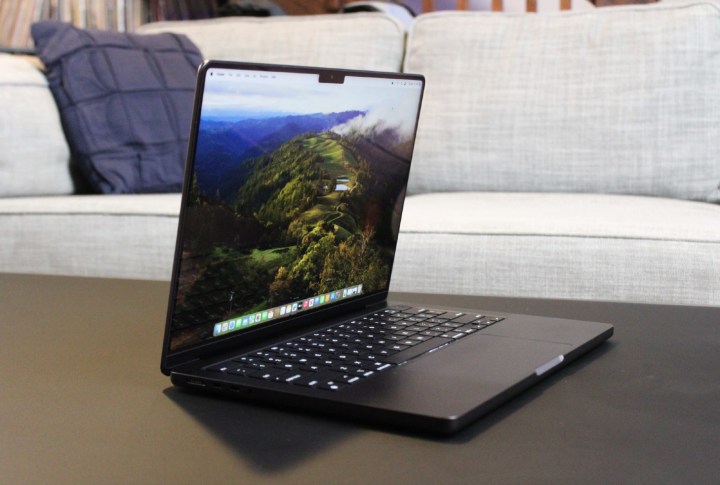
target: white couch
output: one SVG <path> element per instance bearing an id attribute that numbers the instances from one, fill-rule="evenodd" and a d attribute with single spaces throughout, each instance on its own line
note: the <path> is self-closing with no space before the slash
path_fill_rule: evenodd
<path id="1" fill-rule="evenodd" d="M 187 34 L 205 57 L 424 73 L 427 85 L 391 289 L 408 291 L 709 305 L 720 305 L 720 9 L 712 2 L 608 8 L 591 11 L 528 15 L 447 12 L 418 16 L 407 35 L 402 25 L 383 15 L 363 14 L 255 19 L 241 18 L 145 25 L 143 33 L 170 31 Z M 54 105 L 41 73 L 23 60 L 0 55 L 0 271 L 169 280 L 180 199 L 178 194 L 109 196 L 74 194 L 67 167 L 69 154 Z"/>

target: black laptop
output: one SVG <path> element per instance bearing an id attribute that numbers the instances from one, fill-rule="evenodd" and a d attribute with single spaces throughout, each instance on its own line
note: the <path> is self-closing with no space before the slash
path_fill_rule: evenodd
<path id="1" fill-rule="evenodd" d="M 199 70 L 161 367 L 176 386 L 422 432 L 453 433 L 611 336 L 613 328 L 610 324 L 554 319 L 470 309 L 423 307 L 387 300 L 425 80 L 419 75 L 207 61 Z"/>

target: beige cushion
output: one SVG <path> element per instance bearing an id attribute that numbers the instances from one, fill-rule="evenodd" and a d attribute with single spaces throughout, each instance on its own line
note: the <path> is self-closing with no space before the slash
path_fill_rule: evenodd
<path id="1" fill-rule="evenodd" d="M 716 4 L 677 5 L 660 3 L 652 6 L 612 7 L 592 11 L 531 15 L 444 12 L 419 16 L 410 33 L 405 71 L 426 74 L 427 86 L 411 177 L 411 192 L 459 190 L 589 192 L 651 195 L 708 201 L 720 201 L 720 7 Z"/>
<path id="2" fill-rule="evenodd" d="M 69 149 L 65 140 L 56 105 L 43 74 L 26 59 L 6 54 L 0 54 L 0 128 L 0 196 L 69 194 L 74 192 L 69 170 Z"/>
<path id="3" fill-rule="evenodd" d="M 181 194 L 135 194 L 131 195 L 79 195 L 48 197 L 29 197 L 0 199 L 0 263 L 0 272 L 71 275 L 122 278 L 170 280 L 180 205 Z"/>
<path id="4" fill-rule="evenodd" d="M 701 202 L 650 197 L 601 194 L 535 193 L 453 193 L 416 194 L 406 199 L 391 286 L 392 290 L 460 294 L 623 301 L 720 306 L 720 206 Z"/>
<path id="5" fill-rule="evenodd" d="M 268 63 L 392 71 L 400 71 L 404 48 L 404 28 L 399 22 L 388 16 L 380 14 L 354 14 L 348 15 L 286 16 L 262 18 L 234 17 L 188 22 L 163 22 L 147 24 L 138 29 L 139 33 L 175 32 L 185 34 L 198 46 L 204 57 L 212 59 Z"/>

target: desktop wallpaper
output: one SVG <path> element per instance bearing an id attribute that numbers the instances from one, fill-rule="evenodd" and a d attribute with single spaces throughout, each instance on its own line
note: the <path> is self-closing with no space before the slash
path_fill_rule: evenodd
<path id="1" fill-rule="evenodd" d="M 192 176 L 183 226 L 181 265 L 173 316 L 170 351 L 178 350 L 217 336 L 221 321 L 274 308 L 289 314 L 293 303 L 319 295 L 341 299 L 341 289 L 353 288 L 365 294 L 387 289 L 400 221 L 400 210 L 410 166 L 421 89 L 380 89 L 372 83 L 347 86 L 280 78 L 272 82 L 254 82 L 253 78 L 224 79 L 207 75 Z"/>

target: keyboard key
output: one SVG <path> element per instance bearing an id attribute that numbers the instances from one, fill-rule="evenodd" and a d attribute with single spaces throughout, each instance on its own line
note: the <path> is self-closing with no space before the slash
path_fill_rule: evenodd
<path id="1" fill-rule="evenodd" d="M 316 376 L 306 376 L 300 377 L 296 379 L 291 382 L 293 384 L 302 386 L 307 387 L 313 387 L 320 383 Z"/>
<path id="2" fill-rule="evenodd" d="M 418 332 L 414 331 L 404 330 L 400 330 L 395 333 L 394 336 L 409 336 L 413 335 Z"/>
<path id="3" fill-rule="evenodd" d="M 409 346 L 413 346 L 419 343 L 421 343 L 420 342 L 408 339 L 404 340 L 399 342 L 403 345 Z"/>
<path id="4" fill-rule="evenodd" d="M 303 374 L 297 373 L 289 373 L 292 375 L 287 376 L 283 376 L 282 380 L 285 382 L 290 383 L 302 377 L 304 377 Z"/>
<path id="5" fill-rule="evenodd" d="M 504 318 L 500 317 L 490 317 L 488 318 L 484 318 L 477 320 L 471 324 L 477 326 L 481 325 L 485 326 L 492 325 L 499 322 L 504 320 Z"/>
<path id="6" fill-rule="evenodd" d="M 278 369 L 267 369 L 263 370 L 250 370 L 245 374 L 249 377 L 265 380 L 279 380 L 283 375 L 287 374 L 287 371 Z"/>
<path id="7" fill-rule="evenodd" d="M 337 377 L 333 378 L 333 382 L 345 384 L 352 384 L 361 380 L 362 376 L 358 375 L 348 374 L 341 374 Z M 373 371 L 368 371 L 371 373 Z"/>
<path id="8" fill-rule="evenodd" d="M 367 361 L 373 362 L 381 360 L 381 357 L 373 353 L 364 353 L 359 356 L 362 360 Z"/>
<path id="9" fill-rule="evenodd" d="M 233 375 L 244 376 L 248 370 L 244 368 L 240 367 L 236 367 L 228 370 L 227 373 Z"/>
<path id="10" fill-rule="evenodd" d="M 390 322 L 393 323 L 401 320 L 403 319 L 399 317 L 392 315 L 394 316 L 386 316 L 382 317 L 382 321 L 386 322 Z"/>
<path id="11" fill-rule="evenodd" d="M 383 311 L 387 312 L 398 311 L 403 311 L 409 309 L 410 307 L 406 305 L 402 305 L 397 304 L 395 305 L 389 306 Z"/>
<path id="12" fill-rule="evenodd" d="M 434 317 L 435 315 L 434 313 L 428 312 L 427 311 L 425 312 L 419 313 L 415 315 L 416 317 L 425 319 Z"/>
<path id="13" fill-rule="evenodd" d="M 388 335 L 386 338 L 387 340 L 392 341 L 398 341 L 402 340 L 407 336 L 401 335 L 398 333 L 399 334 Z"/>
<path id="14" fill-rule="evenodd" d="M 318 382 L 315 387 L 330 390 L 338 390 L 346 385 L 359 381 L 361 377 L 355 375 L 343 374 L 331 372 L 327 372 L 318 376 Z"/>
<path id="15" fill-rule="evenodd" d="M 413 316 L 415 317 L 409 317 L 405 319 L 405 321 L 410 322 L 416 323 L 417 322 L 421 322 L 425 320 L 425 318 L 421 317 Z"/>
<path id="16" fill-rule="evenodd" d="M 413 314 L 424 313 L 428 311 L 428 309 L 427 308 L 423 308 L 413 307 L 414 308 L 405 309 L 404 312 L 407 313 Z"/>
<path id="17" fill-rule="evenodd" d="M 442 332 L 434 330 L 425 330 L 427 331 L 420 332 L 420 335 L 430 336 L 431 337 L 439 336 L 443 333 Z"/>
<path id="18" fill-rule="evenodd" d="M 444 334 L 440 337 L 456 340 L 460 338 L 465 337 L 467 334 L 463 332 L 452 332 Z"/>
<path id="19" fill-rule="evenodd" d="M 409 347 L 402 351 L 383 359 L 387 363 L 400 364 L 427 352 L 447 344 L 454 341 L 448 338 L 435 337 L 424 342 L 417 342 L 417 344 Z"/>
<path id="20" fill-rule="evenodd" d="M 331 382 L 322 382 L 318 383 L 316 387 L 321 389 L 328 390 L 336 391 L 346 386 L 344 386 L 344 385 L 330 381 Z"/>
<path id="21" fill-rule="evenodd" d="M 435 317 L 445 316 L 447 312 L 438 310 L 427 310 L 423 313 L 429 314 Z"/>
<path id="22" fill-rule="evenodd" d="M 425 321 L 425 322 L 437 324 L 441 324 L 449 320 L 449 318 L 434 317 L 426 320 Z"/>
<path id="23" fill-rule="evenodd" d="M 431 338 L 430 336 L 418 335 L 414 335 L 410 337 L 410 341 L 411 340 L 418 342 L 423 342 L 430 339 Z"/>
<path id="24" fill-rule="evenodd" d="M 458 316 L 451 319 L 451 322 L 462 324 L 467 324 L 472 322 L 473 321 L 478 319 L 475 315 L 467 314 L 463 314 L 465 315 Z"/>
<path id="25" fill-rule="evenodd" d="M 229 363 L 225 362 L 221 363 L 205 367 L 205 370 L 213 372 L 227 372 L 230 367 Z"/>

